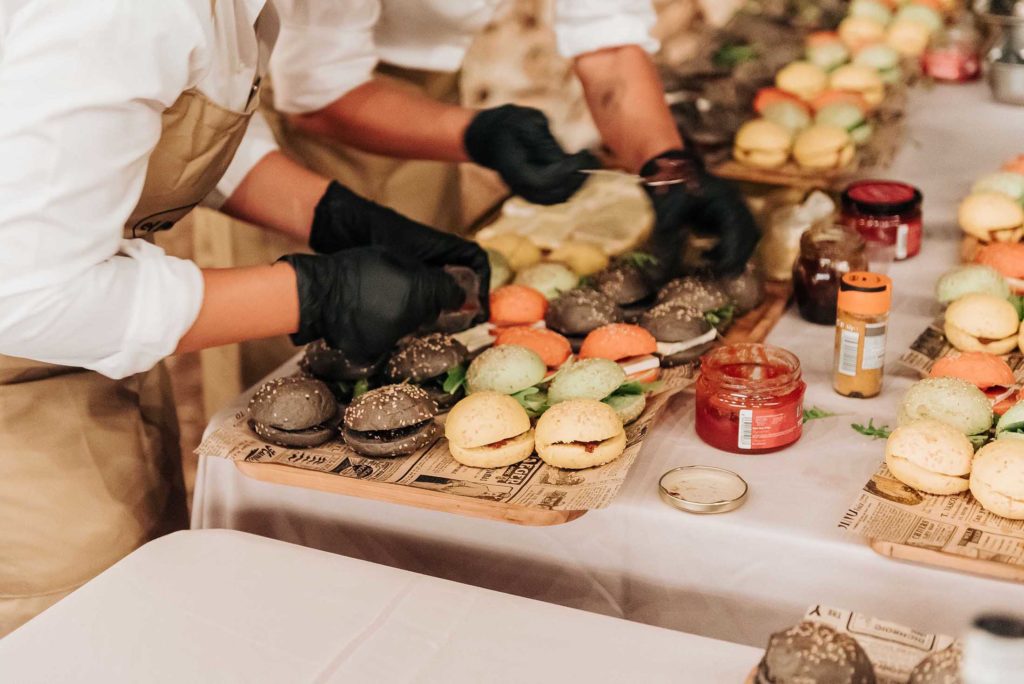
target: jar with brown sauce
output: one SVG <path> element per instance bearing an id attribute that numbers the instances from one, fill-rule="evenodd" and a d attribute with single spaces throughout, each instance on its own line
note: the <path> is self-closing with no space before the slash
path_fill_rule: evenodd
<path id="1" fill-rule="evenodd" d="M 868 270 L 865 240 L 855 231 L 840 225 L 816 226 L 801 236 L 800 253 L 793 267 L 794 292 L 800 314 L 804 319 L 817 324 L 834 325 L 836 321 L 837 301 L 840 282 L 845 273 Z"/>

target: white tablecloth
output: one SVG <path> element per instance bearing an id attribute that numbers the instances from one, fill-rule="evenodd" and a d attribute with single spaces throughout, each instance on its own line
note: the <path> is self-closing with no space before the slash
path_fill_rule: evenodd
<path id="1" fill-rule="evenodd" d="M 1024 604 L 1024 586 L 897 562 L 874 554 L 862 540 L 837 529 L 837 522 L 882 459 L 884 445 L 851 431 L 852 422 L 893 422 L 898 400 L 912 380 L 895 361 L 936 312 L 931 290 L 938 275 L 957 261 L 955 208 L 973 179 L 1024 148 L 1024 116 L 1019 109 L 990 103 L 982 85 L 917 90 L 911 98 L 907 142 L 888 176 L 916 183 L 925 193 L 926 242 L 920 256 L 892 267 L 895 295 L 887 358 L 887 382 L 882 396 L 872 400 L 843 399 L 831 390 L 833 329 L 804 323 L 791 309 L 768 339 L 799 354 L 808 384 L 807 403 L 843 414 L 808 424 L 802 441 L 781 453 L 741 457 L 709 448 L 694 434 L 692 394 L 678 397 L 657 424 L 619 497 L 611 506 L 559 527 L 526 528 L 262 483 L 241 476 L 228 460 L 201 460 L 192 526 L 240 529 L 440 577 L 661 626 L 761 646 L 770 632 L 796 621 L 808 605 L 822 603 L 855 610 L 929 631 L 959 633 L 979 609 Z M 748 502 L 738 511 L 715 516 L 693 516 L 668 507 L 657 497 L 657 478 L 671 467 L 697 463 L 721 466 L 739 472 L 752 486 Z"/>
<path id="2" fill-rule="evenodd" d="M 19 684 L 65 682 L 166 682 L 175 684 L 205 682 L 375 682 L 505 682 L 554 681 L 740 683 L 761 656 L 757 649 L 623 621 L 427 577 L 229 530 L 180 532 L 148 544 L 0 642 L 0 681 Z"/>

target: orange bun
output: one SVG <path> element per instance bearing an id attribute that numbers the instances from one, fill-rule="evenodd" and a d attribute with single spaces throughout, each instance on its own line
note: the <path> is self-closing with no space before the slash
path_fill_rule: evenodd
<path id="1" fill-rule="evenodd" d="M 833 90 L 826 90 L 811 101 L 811 107 L 816 112 L 828 105 L 838 103 L 849 103 L 854 105 L 861 109 L 862 113 L 867 114 L 871 109 L 864 97 L 859 94 L 847 91 Z"/>
<path id="2" fill-rule="evenodd" d="M 1024 243 L 1011 243 L 997 242 L 982 246 L 976 253 L 974 259 L 976 263 L 987 265 L 995 269 L 1006 278 L 1013 279 L 1024 279 Z"/>
<path id="3" fill-rule="evenodd" d="M 1005 360 L 998 356 L 982 352 L 964 352 L 957 355 L 949 356 L 938 359 L 933 365 L 929 377 L 949 377 L 958 378 L 971 383 L 984 390 L 994 387 L 1009 387 L 1015 385 L 1015 378 L 1013 372 Z"/>
<path id="4" fill-rule="evenodd" d="M 579 354 L 579 358 L 601 358 L 617 361 L 626 358 L 656 353 L 657 342 L 652 334 L 640 326 L 621 323 L 613 323 L 598 328 L 589 333 L 582 343 Z"/>
<path id="5" fill-rule="evenodd" d="M 798 105 L 807 111 L 807 104 L 799 98 L 791 94 L 774 87 L 765 87 L 760 89 L 755 97 L 753 104 L 755 111 L 759 114 L 763 114 L 764 109 L 770 105 L 779 102 L 789 102 Z"/>
<path id="6" fill-rule="evenodd" d="M 1021 174 L 1024 174 L 1024 155 L 1019 155 L 1004 163 L 1000 170 Z"/>
<path id="7" fill-rule="evenodd" d="M 491 322 L 499 326 L 528 325 L 544 319 L 549 303 L 542 293 L 530 287 L 512 284 L 501 287 L 490 293 L 490 304 Z"/>
<path id="8" fill-rule="evenodd" d="M 828 44 L 842 41 L 836 31 L 816 31 L 809 34 L 806 39 L 806 46 L 811 47 Z"/>
<path id="9" fill-rule="evenodd" d="M 511 344 L 527 348 L 537 353 L 549 368 L 556 368 L 562 365 L 571 355 L 571 347 L 567 338 L 551 330 L 524 326 L 516 326 L 503 329 L 499 332 L 495 341 L 495 346 Z"/>

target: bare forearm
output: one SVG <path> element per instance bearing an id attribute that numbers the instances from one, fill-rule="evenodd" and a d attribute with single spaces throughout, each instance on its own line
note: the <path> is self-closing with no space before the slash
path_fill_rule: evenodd
<path id="1" fill-rule="evenodd" d="M 221 208 L 223 212 L 231 216 L 293 237 L 303 242 L 308 241 L 315 208 L 324 194 L 330 181 L 293 161 L 280 152 L 270 152 L 259 161 Z"/>
<path id="2" fill-rule="evenodd" d="M 319 111 L 290 117 L 292 125 L 307 132 L 326 136 L 365 151 L 394 157 L 456 162 L 468 161 L 463 144 L 463 135 L 476 111 L 455 105 L 439 102 L 417 92 L 411 91 L 382 80 L 373 80 L 355 89 Z"/>
<path id="3" fill-rule="evenodd" d="M 259 339 L 293 333 L 299 328 L 299 306 L 295 272 L 288 263 L 277 263 L 273 265 L 230 269 L 207 269 L 203 271 L 205 290 L 201 310 L 195 322 L 179 343 L 176 354 L 254 339 Z"/>
<path id="4" fill-rule="evenodd" d="M 583 85 L 589 109 L 605 143 L 630 170 L 637 172 L 644 162 L 665 151 L 682 147 L 682 140 L 664 100 L 664 91 L 654 64 L 644 50 L 637 46 L 624 46 L 585 54 L 576 59 L 575 70 Z"/>

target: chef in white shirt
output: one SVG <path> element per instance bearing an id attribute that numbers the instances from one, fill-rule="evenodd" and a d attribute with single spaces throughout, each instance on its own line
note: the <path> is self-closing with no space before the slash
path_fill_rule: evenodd
<path id="1" fill-rule="evenodd" d="M 267 130 L 242 142 L 279 25 L 273 6 L 261 0 L 0 0 L 0 313 L 0 637 L 152 537 L 186 524 L 175 416 L 162 359 L 172 353 L 285 333 L 300 343 L 319 338 L 360 357 L 380 355 L 400 337 L 462 301 L 461 291 L 439 266 L 459 262 L 487 276 L 486 254 L 471 243 L 433 231 L 335 186 L 330 202 L 321 201 L 330 182 L 275 153 Z M 331 253 L 290 255 L 274 265 L 203 271 L 193 263 L 170 257 L 147 240 L 153 231 L 167 229 L 216 188 L 229 211 L 262 218 L 261 224 L 307 242 L 313 236 Z"/>

